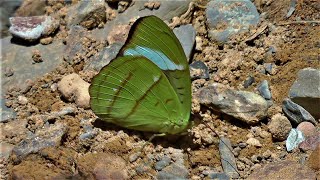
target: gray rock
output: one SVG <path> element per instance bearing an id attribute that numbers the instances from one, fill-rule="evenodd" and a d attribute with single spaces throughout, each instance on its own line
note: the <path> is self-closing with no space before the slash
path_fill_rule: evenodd
<path id="1" fill-rule="evenodd" d="M 7 108 L 4 103 L 5 103 L 3 98 L 1 97 L 0 101 L 1 105 L 1 110 L 0 108 L 1 113 L 1 117 L 0 122 L 2 123 L 7 122 L 16 118 L 17 115 L 15 111 L 14 112 L 11 108 Z"/>
<path id="2" fill-rule="evenodd" d="M 225 173 L 211 173 L 208 175 L 210 179 L 219 180 L 230 180 L 230 177 Z"/>
<path id="3" fill-rule="evenodd" d="M 250 76 L 249 77 L 248 76 L 244 82 L 243 86 L 245 87 L 243 88 L 247 88 L 255 82 L 255 81 L 254 77 Z"/>
<path id="4" fill-rule="evenodd" d="M 69 28 L 72 26 L 76 25 L 80 25 L 88 29 L 92 29 L 96 27 L 101 26 L 105 23 L 106 19 L 106 5 L 104 1 L 98 0 L 95 0 L 91 1 L 80 1 L 76 4 L 70 7 L 66 18 L 67 20 L 67 24 Z"/>
<path id="5" fill-rule="evenodd" d="M 179 16 L 186 12 L 189 6 L 189 3 L 193 0 L 181 0 L 177 1 L 161 1 L 161 5 L 158 9 L 154 10 L 145 9 L 143 8 L 145 3 L 145 1 L 137 1 L 125 11 L 124 12 L 117 15 L 115 19 L 109 22 L 107 22 L 103 29 L 93 29 L 92 34 L 94 36 L 98 39 L 105 39 L 109 33 L 116 25 L 123 24 L 127 25 L 130 21 L 133 18 L 142 17 L 151 15 L 155 15 L 163 20 L 168 21 L 172 19 L 174 17 Z"/>
<path id="6" fill-rule="evenodd" d="M 274 75 L 276 72 L 276 65 L 273 63 L 264 63 L 263 65 L 265 69 L 266 74 Z"/>
<path id="7" fill-rule="evenodd" d="M 11 68 L 15 71 L 14 76 L 6 77 L 3 71 L 1 75 L 2 80 L 1 85 L 3 88 L 2 93 L 6 93 L 9 87 L 15 86 L 21 89 L 25 89 L 29 86 L 27 82 L 35 79 L 44 75 L 45 74 L 50 72 L 56 68 L 63 60 L 62 55 L 64 52 L 64 47 L 63 42 L 55 41 L 51 44 L 47 45 L 43 45 L 39 44 L 34 46 L 23 46 L 11 43 L 11 37 L 6 37 L 8 38 L 1 39 L 0 42 L 4 48 L 3 47 L 2 52 L 1 63 L 3 68 L 7 67 Z M 41 63 L 32 64 L 32 50 L 39 50 L 43 62 Z M 1 95 L 3 98 L 3 94 Z"/>
<path id="8" fill-rule="evenodd" d="M 93 130 L 91 126 L 90 128 L 85 128 L 85 132 L 80 135 L 79 138 L 80 140 L 93 139 L 98 133 L 94 128 Z"/>
<path id="9" fill-rule="evenodd" d="M 271 94 L 269 87 L 268 82 L 267 80 L 263 80 L 259 86 L 258 85 L 258 90 L 261 96 L 265 98 L 267 100 L 271 100 L 272 97 Z"/>
<path id="10" fill-rule="evenodd" d="M 249 124 L 253 124 L 258 122 L 267 116 L 268 102 L 262 97 L 254 93 L 245 91 L 238 91 L 224 88 L 221 84 L 214 83 L 213 85 L 199 89 L 198 93 L 196 95 L 200 103 L 209 107 L 217 111 L 225 113 L 238 119 Z"/>
<path id="11" fill-rule="evenodd" d="M 199 79 L 208 79 L 210 78 L 209 73 L 208 67 L 201 61 L 196 61 L 191 64 L 190 65 L 190 72 L 191 78 L 192 80 Z"/>
<path id="12" fill-rule="evenodd" d="M 239 174 L 238 172 L 235 158 L 232 152 L 233 149 L 232 148 L 230 140 L 224 137 L 221 137 L 219 144 L 219 150 L 221 158 L 221 163 L 225 174 L 231 177 L 232 178 L 239 178 Z"/>
<path id="13" fill-rule="evenodd" d="M 155 164 L 155 169 L 157 170 L 161 170 L 167 166 L 171 163 L 171 158 L 167 157 L 169 156 L 164 156 L 161 160 L 156 163 Z"/>
<path id="14" fill-rule="evenodd" d="M 293 128 L 290 132 L 286 141 L 286 147 L 287 151 L 291 151 L 296 148 L 297 148 L 299 144 L 305 140 L 305 138 L 302 132 L 298 130 Z"/>
<path id="15" fill-rule="evenodd" d="M 274 139 L 279 141 L 283 141 L 288 137 L 289 133 L 292 128 L 292 126 L 289 120 L 284 116 L 280 114 L 274 114 L 276 115 L 272 116 L 271 120 L 268 126 L 268 128 Z"/>
<path id="16" fill-rule="evenodd" d="M 42 129 L 39 131 L 32 137 L 25 139 L 13 148 L 13 152 L 19 159 L 23 158 L 29 154 L 32 153 L 36 153 L 40 150 L 47 147 L 55 147 L 59 145 L 60 145 L 63 135 L 67 132 L 67 128 L 65 125 L 61 124 L 55 124 L 46 129 Z"/>
<path id="17" fill-rule="evenodd" d="M 298 73 L 298 77 L 290 89 L 289 94 L 289 98 L 294 102 L 300 105 L 316 118 L 320 119 L 320 109 L 319 111 L 320 103 L 320 69 L 307 68 L 300 70 Z"/>
<path id="18" fill-rule="evenodd" d="M 285 114 L 293 124 L 293 125 L 297 125 L 304 121 L 308 121 L 314 124 L 316 124 L 317 123 L 313 116 L 307 111 L 304 108 L 297 104 L 291 101 L 290 99 L 286 98 L 283 102 L 282 109 Z"/>
<path id="19" fill-rule="evenodd" d="M 226 42 L 229 38 L 231 36 L 243 31 L 248 30 L 250 25 L 257 25 L 259 21 L 259 14 L 254 4 L 249 0 L 235 1 L 215 0 L 211 0 L 207 5 L 206 13 L 208 28 L 209 26 L 209 37 L 213 40 L 221 42 Z"/>
<path id="20" fill-rule="evenodd" d="M 161 170 L 157 175 L 157 179 L 161 180 L 172 179 L 187 179 L 188 177 L 188 169 L 184 166 L 178 165 L 175 163 L 174 163 L 170 165 Z"/>
<path id="21" fill-rule="evenodd" d="M 185 53 L 188 60 L 189 61 L 191 57 L 192 51 L 194 47 L 195 43 L 195 40 L 196 32 L 194 28 L 191 24 L 187 24 L 189 25 L 183 25 L 174 29 L 173 30 L 173 31 L 179 40 L 183 48 Z"/>
<path id="22" fill-rule="evenodd" d="M 85 65 L 84 69 L 85 71 L 92 70 L 100 71 L 103 67 L 110 63 L 117 55 L 123 45 L 123 43 L 114 43 L 107 47 L 97 55 L 98 56 L 91 61 Z"/>
<path id="23" fill-rule="evenodd" d="M 11 26 L 9 30 L 12 35 L 27 41 L 34 41 L 38 39 L 42 36 L 46 36 L 49 35 L 55 31 L 59 25 L 59 21 L 56 20 L 49 16 L 32 16 L 30 17 L 12 17 L 9 19 Z"/>

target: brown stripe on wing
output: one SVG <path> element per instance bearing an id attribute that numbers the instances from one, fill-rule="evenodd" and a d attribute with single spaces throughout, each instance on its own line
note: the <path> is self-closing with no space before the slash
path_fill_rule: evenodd
<path id="1" fill-rule="evenodd" d="M 129 72 L 128 76 L 123 80 L 119 86 L 119 87 L 116 92 L 113 96 L 112 101 L 109 107 L 107 107 L 107 112 L 110 113 L 112 109 L 113 106 L 118 98 L 118 96 L 124 87 L 129 81 L 133 76 L 133 73 L 131 72 Z"/>
<path id="2" fill-rule="evenodd" d="M 131 109 L 130 113 L 129 113 L 123 118 L 125 119 L 127 118 L 134 113 L 142 100 L 146 98 L 147 94 L 151 91 L 153 87 L 159 83 L 162 78 L 162 75 L 160 75 L 159 79 L 152 84 L 147 90 L 140 98 L 136 100 L 134 107 Z"/>

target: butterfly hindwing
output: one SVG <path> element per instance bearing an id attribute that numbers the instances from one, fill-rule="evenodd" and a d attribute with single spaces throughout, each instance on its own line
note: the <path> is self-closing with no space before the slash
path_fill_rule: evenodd
<path id="1" fill-rule="evenodd" d="M 187 123 L 182 120 L 181 110 L 182 108 L 178 97 L 166 76 L 156 65 L 149 60 L 143 57 L 136 57 L 127 56 L 123 57 L 119 57 L 111 62 L 110 64 L 102 69 L 98 75 L 93 78 L 89 91 L 91 96 L 91 106 L 97 116 L 105 120 L 131 129 L 146 131 L 169 133 L 174 133 L 178 130 L 184 129 Z"/>

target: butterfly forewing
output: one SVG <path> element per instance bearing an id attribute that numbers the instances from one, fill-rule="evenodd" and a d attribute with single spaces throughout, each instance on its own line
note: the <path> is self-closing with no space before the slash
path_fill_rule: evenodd
<path id="1" fill-rule="evenodd" d="M 147 16 L 149 17 L 140 18 L 133 26 L 129 34 L 129 38 L 121 50 L 119 55 L 130 55 L 134 56 L 139 55 L 143 56 L 147 58 L 156 64 L 166 75 L 174 89 L 179 98 L 180 102 L 184 108 L 182 110 L 186 117 L 187 121 L 189 118 L 191 106 L 191 84 L 189 68 L 186 56 L 181 45 L 179 41 L 170 28 L 160 19 L 154 16 Z"/>

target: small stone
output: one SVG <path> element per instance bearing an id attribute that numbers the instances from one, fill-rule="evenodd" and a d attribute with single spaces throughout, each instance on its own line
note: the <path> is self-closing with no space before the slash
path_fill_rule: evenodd
<path id="1" fill-rule="evenodd" d="M 262 147 L 262 146 L 259 140 L 258 140 L 254 138 L 250 138 L 245 142 L 249 145 L 251 145 L 257 147 Z"/>
<path id="2" fill-rule="evenodd" d="M 78 107 L 87 108 L 91 107 L 90 106 L 90 97 L 88 89 L 90 85 L 90 84 L 81 79 L 81 77 L 77 74 L 73 73 L 62 78 L 60 82 L 58 82 L 58 88 L 59 90 L 65 98 L 69 101 L 75 101 Z"/>
<path id="3" fill-rule="evenodd" d="M 136 152 L 138 153 L 134 153 L 129 156 L 129 162 L 131 162 L 131 163 L 135 161 L 140 157 L 141 153 L 142 152 Z"/>
<path id="4" fill-rule="evenodd" d="M 298 130 L 293 128 L 290 132 L 288 136 L 286 141 L 286 145 L 287 151 L 291 151 L 297 147 L 298 147 L 299 144 L 305 140 L 305 139 L 302 132 Z"/>
<path id="5" fill-rule="evenodd" d="M 150 1 L 152 2 L 146 2 L 144 5 L 144 7 L 150 9 L 150 10 L 157 9 L 161 6 L 161 3 L 159 2 L 154 2 Z"/>
<path id="6" fill-rule="evenodd" d="M 9 18 L 11 25 L 10 29 L 9 30 L 12 35 L 19 38 L 29 41 L 34 41 L 38 39 L 42 36 L 44 36 L 48 35 L 52 33 L 56 30 L 59 25 L 59 21 L 58 21 L 54 19 L 49 16 L 32 16 L 30 17 L 13 17 Z"/>
<path id="7" fill-rule="evenodd" d="M 261 96 L 265 98 L 267 100 L 271 100 L 272 97 L 271 94 L 269 87 L 268 82 L 267 80 L 263 80 L 259 86 L 258 85 L 258 90 Z"/>
<path id="8" fill-rule="evenodd" d="M 187 179 L 189 172 L 188 174 L 188 170 L 184 165 L 182 166 L 175 163 L 173 163 L 171 164 L 160 171 L 159 171 L 157 175 L 157 179 L 161 180 L 172 179 Z"/>
<path id="9" fill-rule="evenodd" d="M 53 39 L 53 38 L 49 36 L 49 37 L 42 38 L 40 39 L 40 43 L 44 45 L 48 45 L 48 44 L 52 43 Z"/>
<path id="10" fill-rule="evenodd" d="M 284 116 L 278 113 L 273 116 L 272 115 L 271 121 L 268 126 L 270 133 L 271 131 L 272 136 L 275 140 L 282 141 L 283 141 L 288 137 L 289 133 L 292 128 L 290 121 Z"/>
<path id="11" fill-rule="evenodd" d="M 208 175 L 211 179 L 226 180 L 230 180 L 230 177 L 225 173 L 211 173 Z"/>
<path id="12" fill-rule="evenodd" d="M 299 144 L 299 148 L 305 151 L 308 150 L 315 150 L 316 148 L 320 143 L 320 132 L 319 132 L 315 133 L 316 134 L 310 136 L 301 143 Z"/>
<path id="13" fill-rule="evenodd" d="M 18 103 L 22 105 L 24 105 L 28 103 L 28 99 L 24 96 L 18 96 Z"/>
<path id="14" fill-rule="evenodd" d="M 98 27 L 106 22 L 106 9 L 105 2 L 103 1 L 97 0 L 93 0 L 91 1 L 81 1 L 70 7 L 66 17 L 66 19 L 68 27 L 70 27 L 76 25 L 80 25 L 88 29 L 92 29 Z"/>
<path id="15" fill-rule="evenodd" d="M 82 174 L 86 175 L 86 179 L 128 179 L 128 173 L 126 169 L 127 164 L 123 158 L 114 154 L 108 153 L 88 153 L 78 159 L 77 164 L 77 168 L 80 174 Z"/>
<path id="16" fill-rule="evenodd" d="M 33 59 L 34 63 L 38 63 L 43 62 L 43 59 L 42 58 L 39 50 L 33 50 L 32 53 L 32 61 Z"/>
<path id="17" fill-rule="evenodd" d="M 244 148 L 248 145 L 247 144 L 243 142 L 241 142 L 240 144 L 239 142 L 239 147 L 243 149 Z"/>
<path id="18" fill-rule="evenodd" d="M 245 91 L 237 91 L 227 88 L 223 85 L 216 83 L 214 83 L 210 86 L 205 87 L 200 89 L 195 96 L 199 99 L 200 104 L 206 105 L 216 111 L 225 113 L 238 119 L 248 124 L 254 124 L 258 122 L 267 116 L 268 104 L 264 98 L 257 94 L 251 92 Z"/>
<path id="19" fill-rule="evenodd" d="M 192 51 L 194 47 L 195 42 L 196 32 L 195 28 L 190 24 L 186 24 L 188 25 L 182 25 L 178 27 L 173 29 L 173 31 L 176 36 L 180 42 L 183 48 L 183 49 L 188 61 L 188 63 L 190 59 L 192 54 Z"/>
<path id="20" fill-rule="evenodd" d="M 115 26 L 109 33 L 107 37 L 107 40 L 109 44 L 120 43 L 125 43 L 126 40 L 130 29 L 130 26 L 128 25 L 117 25 L 119 26 Z"/>
<path id="21" fill-rule="evenodd" d="M 49 126 L 49 128 L 43 129 L 39 131 L 33 136 L 22 141 L 17 145 L 14 147 L 13 152 L 17 157 L 19 159 L 23 158 L 29 154 L 32 153 L 36 153 L 41 150 L 47 147 L 57 147 L 61 142 L 62 137 L 64 136 L 67 131 L 67 127 L 65 125 L 61 124 L 56 124 Z"/>
<path id="22" fill-rule="evenodd" d="M 275 75 L 277 71 L 276 65 L 273 63 L 265 63 L 263 64 L 265 69 L 267 73 L 271 75 Z"/>
<path id="23" fill-rule="evenodd" d="M 207 66 L 201 61 L 196 61 L 191 64 L 190 65 L 190 75 L 192 80 L 199 79 L 209 79 L 209 71 Z"/>
<path id="24" fill-rule="evenodd" d="M 238 178 L 239 176 L 238 172 L 237 171 L 236 161 L 233 153 L 232 152 L 232 148 L 230 140 L 224 137 L 221 137 L 219 144 L 219 150 L 221 158 L 221 162 L 224 172 L 225 173 L 232 178 Z"/>
<path id="25" fill-rule="evenodd" d="M 291 100 L 302 107 L 316 118 L 320 119 L 320 113 L 319 109 L 320 105 L 320 87 L 319 89 L 320 83 L 319 81 L 320 77 L 320 69 L 308 68 L 307 68 L 300 70 L 298 73 L 298 77 L 290 89 L 289 96 Z"/>
<path id="26" fill-rule="evenodd" d="M 264 159 L 269 159 L 272 155 L 272 153 L 269 149 L 265 151 L 262 155 Z"/>
<path id="27" fill-rule="evenodd" d="M 304 121 L 308 121 L 314 124 L 318 124 L 317 123 L 313 116 L 307 111 L 304 108 L 297 104 L 291 101 L 290 99 L 286 98 L 283 102 L 282 107 L 283 111 L 285 114 L 294 125 L 297 125 Z"/>
<path id="28" fill-rule="evenodd" d="M 170 164 L 171 160 L 172 159 L 166 156 L 165 155 L 162 159 L 155 164 L 155 169 L 159 171 L 160 170 L 161 170 Z"/>
<path id="29" fill-rule="evenodd" d="M 213 40 L 221 42 L 226 42 L 229 38 L 231 36 L 244 31 L 248 30 L 249 26 L 254 26 L 258 24 L 259 20 L 259 14 L 254 4 L 250 0 L 236 1 L 214 0 L 208 2 L 206 9 L 206 14 L 208 27 L 208 31 L 209 37 Z M 229 20 L 232 19 L 232 21 Z"/>
<path id="30" fill-rule="evenodd" d="M 247 88 L 255 82 L 255 81 L 254 77 L 250 76 L 248 77 L 247 77 L 243 84 L 243 87 L 246 88 Z"/>
<path id="31" fill-rule="evenodd" d="M 301 122 L 297 127 L 297 129 L 301 131 L 304 135 L 306 138 L 316 133 L 316 129 L 314 125 L 312 123 L 308 122 Z"/>

